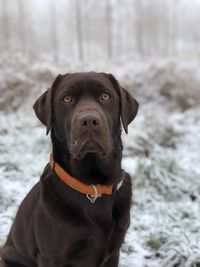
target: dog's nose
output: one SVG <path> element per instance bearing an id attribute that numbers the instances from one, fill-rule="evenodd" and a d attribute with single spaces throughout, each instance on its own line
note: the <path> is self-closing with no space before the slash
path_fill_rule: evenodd
<path id="1" fill-rule="evenodd" d="M 94 128 L 98 128 L 99 127 L 101 123 L 100 124 L 100 119 L 97 115 L 91 114 L 83 114 L 85 115 L 81 115 L 79 119 L 80 126 L 83 127 L 90 129 Z"/>

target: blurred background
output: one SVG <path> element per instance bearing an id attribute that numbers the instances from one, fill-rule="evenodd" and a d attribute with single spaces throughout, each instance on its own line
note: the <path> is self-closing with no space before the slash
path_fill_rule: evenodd
<path id="1" fill-rule="evenodd" d="M 0 43 L 0 47 L 1 51 L 20 52 L 26 55 L 30 55 L 37 57 L 46 55 L 52 57 L 56 62 L 63 61 L 85 61 L 96 60 L 105 61 L 109 60 L 132 59 L 165 58 L 172 57 L 190 59 L 199 57 L 200 51 L 200 36 L 199 29 L 200 19 L 199 15 L 200 11 L 200 2 L 197 0 L 165 0 L 167 1 L 155 0 L 151 1 L 147 0 L 105 0 L 101 1 L 91 0 L 84 1 L 76 0 L 60 0 L 56 1 L 50 0 L 32 0 L 28 1 L 22 0 L 1 0 L 0 27 L 1 38 Z"/>
<path id="2" fill-rule="evenodd" d="M 89 71 L 100 71 L 113 73 L 123 86 L 133 94 L 140 104 L 139 114 L 129 128 L 129 135 L 122 134 L 124 144 L 123 159 L 123 167 L 131 174 L 133 182 L 133 195 L 130 227 L 121 251 L 120 267 L 200 267 L 200 114 L 200 0 L 84 0 L 28 0 L 0 0 L 0 185 L 0 250 L 4 243 L 19 204 L 34 184 L 38 181 L 51 150 L 50 139 L 45 136 L 45 129 L 36 118 L 32 108 L 33 104 L 37 97 L 49 87 L 58 73 Z"/>

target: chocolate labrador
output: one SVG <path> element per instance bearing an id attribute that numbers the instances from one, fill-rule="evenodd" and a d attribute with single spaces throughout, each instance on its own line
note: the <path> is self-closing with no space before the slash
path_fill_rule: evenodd
<path id="1" fill-rule="evenodd" d="M 138 103 L 118 82 L 112 74 L 89 72 L 59 75 L 48 90 L 38 98 L 34 105 L 35 114 L 46 127 L 47 133 L 51 132 L 52 146 L 52 152 L 50 161 L 45 168 L 40 180 L 33 188 L 26 197 L 19 208 L 2 253 L 2 266 L 15 267 L 118 267 L 119 251 L 124 239 L 130 220 L 131 186 L 131 180 L 129 174 L 124 172 L 121 167 L 122 150 L 121 133 L 121 122 L 127 134 L 129 123 L 135 118 L 138 108 Z"/>

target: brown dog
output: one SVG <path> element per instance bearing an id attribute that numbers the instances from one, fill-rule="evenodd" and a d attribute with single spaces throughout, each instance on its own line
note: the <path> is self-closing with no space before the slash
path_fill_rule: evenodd
<path id="1" fill-rule="evenodd" d="M 34 105 L 35 112 L 40 121 L 47 127 L 47 135 L 50 130 L 53 146 L 51 162 L 45 168 L 40 180 L 29 193 L 20 206 L 10 232 L 2 254 L 3 266 L 13 267 L 118 267 L 119 251 L 129 224 L 131 195 L 131 183 L 130 176 L 121 169 L 122 146 L 121 139 L 121 120 L 126 133 L 128 125 L 136 116 L 138 108 L 138 103 L 129 93 L 122 88 L 111 74 L 89 72 L 60 75 L 56 78 L 51 88 L 41 95 Z"/>

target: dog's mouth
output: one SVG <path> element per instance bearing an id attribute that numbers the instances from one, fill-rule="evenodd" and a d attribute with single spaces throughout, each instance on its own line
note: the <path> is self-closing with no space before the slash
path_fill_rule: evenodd
<path id="1" fill-rule="evenodd" d="M 78 139 L 74 141 L 71 145 L 71 154 L 73 159 L 79 159 L 79 160 L 84 158 L 85 156 L 89 154 L 93 154 L 99 156 L 100 158 L 104 158 L 105 157 L 107 153 L 106 152 L 103 148 L 97 141 L 92 139 L 93 138 L 89 138 L 89 139 L 82 141 L 81 141 Z"/>

